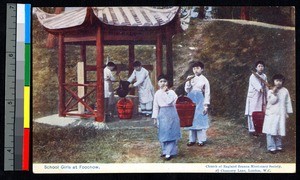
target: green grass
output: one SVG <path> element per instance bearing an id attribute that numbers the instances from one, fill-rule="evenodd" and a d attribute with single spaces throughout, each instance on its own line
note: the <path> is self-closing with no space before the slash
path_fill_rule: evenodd
<path id="1" fill-rule="evenodd" d="M 33 162 L 36 163 L 164 163 L 165 161 L 159 157 L 160 153 L 160 145 L 157 139 L 157 128 L 152 128 L 97 130 L 92 128 L 78 127 L 67 127 L 63 128 L 36 123 L 33 124 Z M 185 146 L 188 140 L 188 131 L 182 130 L 182 138 L 179 142 L 179 152 L 178 156 L 170 161 L 172 163 L 296 163 L 296 146 L 295 139 L 284 139 L 286 152 L 274 154 L 267 154 L 265 138 L 264 134 L 258 137 L 250 136 L 245 128 L 233 120 L 219 117 L 211 117 L 212 121 L 211 126 L 207 132 L 208 138 L 207 144 L 203 147 L 194 146 L 190 147 Z"/>

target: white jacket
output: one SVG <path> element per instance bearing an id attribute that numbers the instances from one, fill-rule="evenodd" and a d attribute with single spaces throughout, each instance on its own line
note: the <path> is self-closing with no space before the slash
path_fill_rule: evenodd
<path id="1" fill-rule="evenodd" d="M 134 70 L 130 77 L 129 77 L 127 81 L 131 82 L 130 83 L 135 79 L 136 79 L 136 81 L 133 85 L 134 87 L 138 87 L 138 91 L 139 99 L 140 103 L 147 103 L 151 101 L 153 101 L 154 95 L 154 88 L 152 84 L 149 76 L 149 72 L 144 68 L 142 67 L 140 71 L 138 71 Z"/>
<path id="2" fill-rule="evenodd" d="M 288 116 L 287 113 L 293 113 L 291 99 L 288 90 L 283 87 L 278 90 L 277 94 L 273 94 L 271 90 L 268 91 L 268 95 L 267 97 L 268 101 L 266 109 L 264 123 L 262 132 L 268 134 L 285 136 L 286 132 L 286 120 Z"/>
<path id="3" fill-rule="evenodd" d="M 192 79 L 191 80 L 186 82 L 185 85 L 185 91 L 188 93 L 193 90 L 195 90 L 199 91 L 204 92 L 204 100 L 203 104 L 205 105 L 205 104 L 209 105 L 210 103 L 210 86 L 209 82 L 206 77 L 201 74 L 200 76 L 196 76 Z"/>
<path id="4" fill-rule="evenodd" d="M 263 85 L 258 78 L 257 78 L 252 74 L 249 79 L 249 83 L 247 95 L 245 109 L 245 115 L 252 115 L 252 112 L 255 111 L 262 111 L 262 105 L 263 93 L 259 92 L 261 91 L 259 90 L 263 88 Z M 267 77 L 265 74 L 261 74 L 260 77 L 266 81 L 267 81 Z M 264 102 L 266 102 L 266 98 L 264 98 Z M 267 88 L 266 90 L 268 90 Z"/>
<path id="5" fill-rule="evenodd" d="M 113 92 L 112 81 L 115 81 L 116 80 L 113 75 L 110 69 L 107 68 L 109 67 L 105 67 L 104 70 L 104 97 L 106 98 L 110 98 L 108 97 L 113 96 Z"/>

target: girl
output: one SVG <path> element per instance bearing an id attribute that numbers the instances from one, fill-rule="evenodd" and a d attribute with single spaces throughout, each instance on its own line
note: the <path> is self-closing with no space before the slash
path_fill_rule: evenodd
<path id="1" fill-rule="evenodd" d="M 262 104 L 266 104 L 266 98 L 264 98 L 263 97 L 265 92 L 267 91 L 265 84 L 260 81 L 253 73 L 250 77 L 247 96 L 245 110 L 245 115 L 247 116 L 248 126 L 248 132 L 256 136 L 257 135 L 255 132 L 252 116 L 253 111 L 262 111 Z M 256 73 L 259 76 L 265 81 L 267 82 L 267 76 L 263 73 L 265 65 L 263 61 L 259 61 L 255 63 Z M 264 99 L 264 103 L 263 100 L 263 99 Z"/>
<path id="2" fill-rule="evenodd" d="M 153 107 L 153 112 L 152 117 L 154 120 L 154 124 L 157 124 L 158 128 L 158 138 L 162 149 L 162 153 L 161 157 L 163 157 L 167 160 L 169 160 L 178 153 L 178 147 L 177 142 L 181 137 L 179 117 L 177 113 L 175 105 L 177 98 L 176 93 L 172 90 L 168 90 L 168 82 L 166 76 L 160 75 L 158 78 L 158 85 L 160 89 L 156 92 L 154 96 Z"/>
<path id="3" fill-rule="evenodd" d="M 194 76 L 195 77 L 189 76 L 188 75 L 187 79 L 192 79 L 185 83 L 185 90 L 188 94 L 187 95 L 196 105 L 196 107 L 193 122 L 192 127 L 188 128 L 189 130 L 189 141 L 186 146 L 191 146 L 195 144 L 197 139 L 197 145 L 199 146 L 203 146 L 207 139 L 206 132 L 209 127 L 209 120 L 207 114 L 208 106 L 210 103 L 210 86 L 209 82 L 206 77 L 202 75 L 202 73 L 204 69 L 204 64 L 201 62 L 196 62 L 192 65 Z"/>
<path id="4" fill-rule="evenodd" d="M 285 80 L 284 76 L 280 74 L 277 74 L 273 76 L 272 80 L 274 84 L 274 88 L 268 91 L 267 97 L 268 101 L 266 109 L 264 123 L 262 132 L 266 134 L 267 142 L 267 148 L 270 153 L 274 154 L 278 151 L 282 151 L 282 136 L 285 136 L 286 132 L 285 127 L 286 122 L 286 118 L 288 118 L 288 113 L 293 113 L 292 106 L 289 92 L 283 85 Z"/>
<path id="5" fill-rule="evenodd" d="M 152 114 L 153 99 L 154 91 L 154 87 L 153 87 L 149 76 L 149 72 L 144 68 L 142 67 L 141 62 L 137 61 L 136 60 L 133 64 L 134 70 L 131 75 L 128 79 L 127 81 L 131 83 L 132 83 L 135 78 L 136 80 L 136 82 L 132 84 L 129 85 L 129 88 L 136 87 L 138 87 L 138 92 L 140 105 L 142 113 L 148 117 L 149 116 Z"/>
<path id="6" fill-rule="evenodd" d="M 116 81 L 116 80 L 113 75 L 111 71 L 115 69 L 116 67 L 116 65 L 112 62 L 108 62 L 105 68 L 104 69 L 104 88 L 105 106 L 105 112 L 110 116 L 112 116 L 114 109 L 114 96 L 112 82 Z"/>

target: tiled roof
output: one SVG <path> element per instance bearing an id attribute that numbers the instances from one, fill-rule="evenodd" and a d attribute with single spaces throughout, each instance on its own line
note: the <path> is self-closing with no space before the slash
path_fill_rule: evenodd
<path id="1" fill-rule="evenodd" d="M 151 27 L 160 26 L 166 24 L 172 20 L 175 16 L 178 11 L 179 7 L 174 7 L 166 9 L 158 9 L 150 7 L 92 7 L 93 12 L 96 17 L 102 22 L 109 25 L 120 26 L 134 26 Z M 66 11 L 60 14 L 49 14 L 45 12 L 38 8 L 35 9 L 36 14 L 40 22 L 45 28 L 50 29 L 61 29 L 74 27 L 79 26 L 84 23 L 87 15 L 88 7 L 83 7 L 79 8 L 66 8 Z"/>

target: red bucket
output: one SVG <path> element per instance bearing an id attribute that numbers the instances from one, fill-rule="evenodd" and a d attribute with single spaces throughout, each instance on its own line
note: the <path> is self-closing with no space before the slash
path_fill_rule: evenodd
<path id="1" fill-rule="evenodd" d="M 179 96 L 176 102 L 176 107 L 180 120 L 180 126 L 183 127 L 188 127 L 192 126 L 195 110 L 196 105 L 192 101 L 192 100 L 185 96 L 181 96 L 180 98 Z"/>
<path id="2" fill-rule="evenodd" d="M 262 133 L 262 130 L 264 121 L 265 113 L 262 111 L 256 111 L 252 113 L 252 118 L 256 134 L 257 133 Z"/>
<path id="3" fill-rule="evenodd" d="M 118 117 L 121 119 L 130 119 L 132 118 L 133 110 L 133 101 L 130 99 L 125 98 L 121 98 L 117 103 L 117 104 Z"/>

